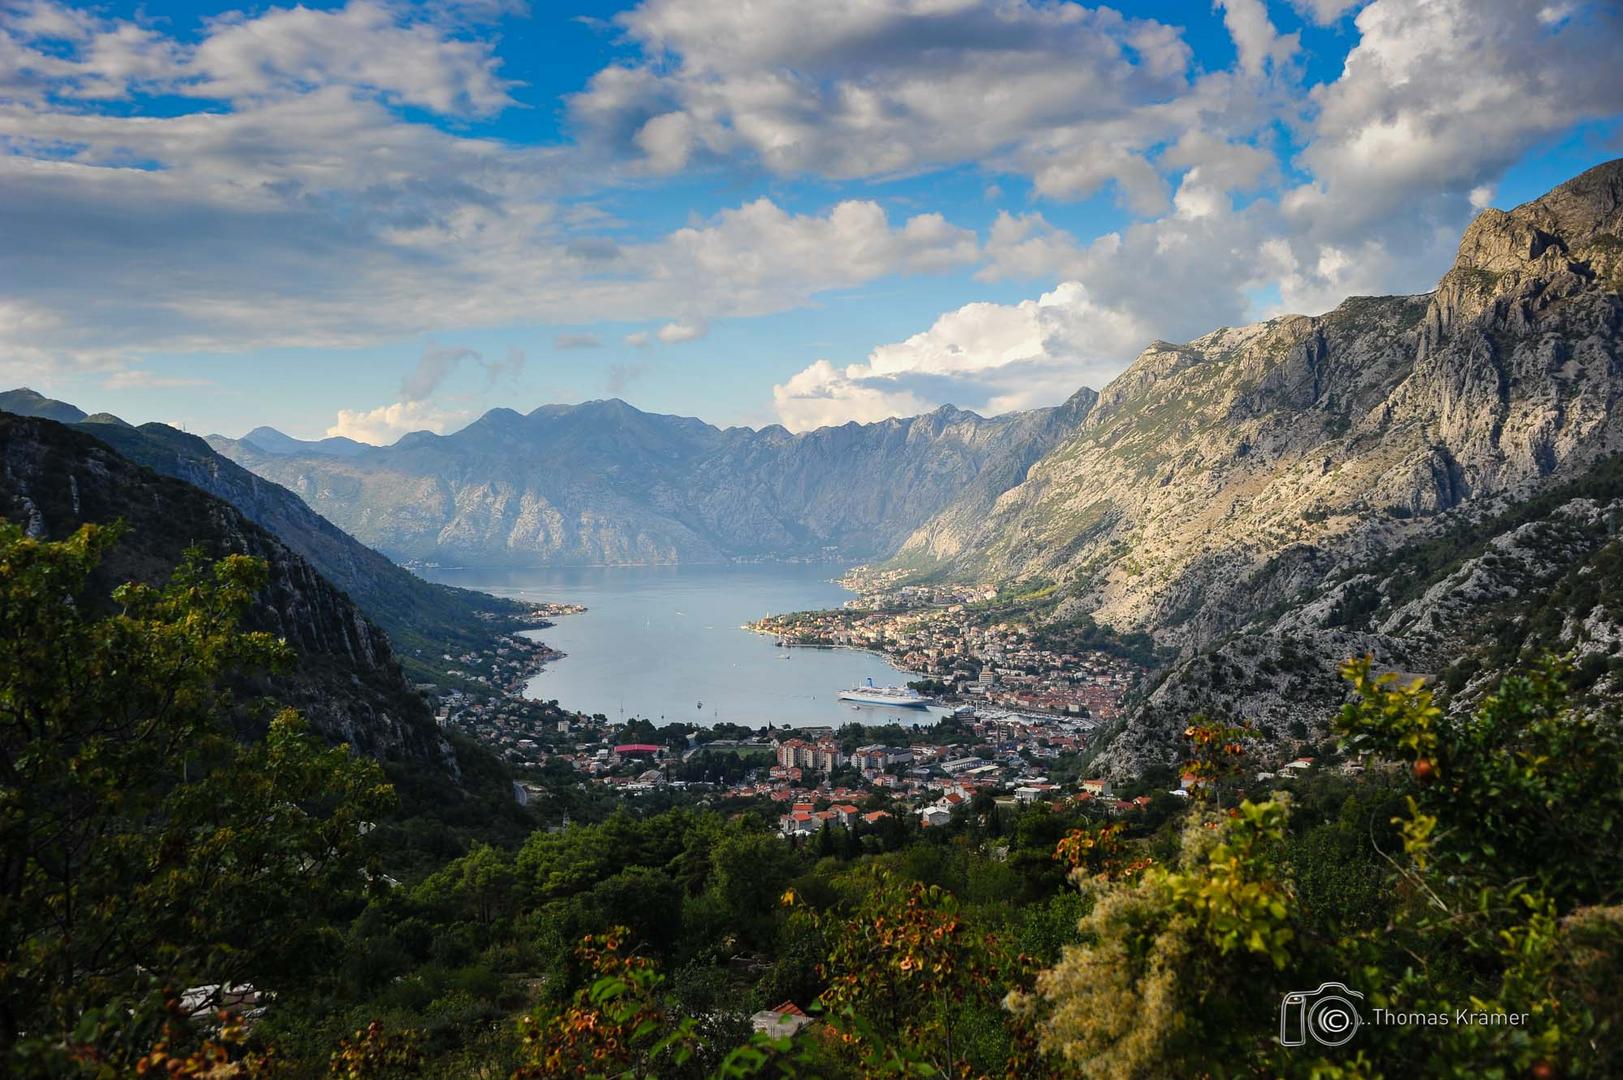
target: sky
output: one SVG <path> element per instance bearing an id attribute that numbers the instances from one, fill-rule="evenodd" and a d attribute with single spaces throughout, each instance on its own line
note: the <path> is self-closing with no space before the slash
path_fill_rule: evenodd
<path id="1" fill-rule="evenodd" d="M 1228 0 L 1091 6 L 1057 0 L 653 0 L 636 3 L 498 0 L 267 4 L 0 0 L 0 386 L 25 385 L 93 410 L 235 436 L 264 423 L 305 439 L 335 434 L 385 444 L 412 430 L 452 431 L 488 409 L 611 397 L 724 425 L 810 427 L 917 413 L 948 403 L 988 414 L 1057 403 L 1082 386 L 1101 387 L 1153 339 L 1176 341 L 1288 312 L 1323 313 L 1349 295 L 1426 292 L 1450 264 L 1461 229 L 1483 207 L 1512 207 L 1623 150 L 1623 6 L 1616 0 Z"/>

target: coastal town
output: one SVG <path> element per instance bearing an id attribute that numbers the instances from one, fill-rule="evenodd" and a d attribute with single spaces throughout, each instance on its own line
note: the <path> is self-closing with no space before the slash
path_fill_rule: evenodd
<path id="1" fill-rule="evenodd" d="M 853 691 L 852 720 L 836 727 L 782 727 L 768 714 L 756 724 L 655 725 L 645 719 L 615 721 L 527 697 L 524 690 L 540 667 L 562 657 L 525 630 L 504 638 L 492 653 L 445 657 L 473 687 L 443 691 L 438 698 L 438 721 L 497 750 L 516 771 L 515 798 L 528 803 L 562 780 L 620 799 L 688 799 L 743 807 L 757 801 L 775 814 L 785 837 L 807 837 L 830 825 L 867 828 L 904 815 L 925 828 L 940 825 L 978 796 L 1002 804 L 1093 800 L 1107 814 L 1145 811 L 1152 795 L 1114 792 L 1107 780 L 1085 774 L 1090 740 L 1114 722 L 1149 668 L 1143 656 L 1087 626 L 1041 626 L 999 614 L 995 590 L 974 585 L 900 586 L 869 581 L 862 595 L 838 609 L 766 617 L 744 629 L 771 636 L 782 649 L 852 648 L 876 652 L 914 678 L 904 687 Z M 1188 786 L 1174 777 L 1159 794 L 1179 799 Z"/>
<path id="2" fill-rule="evenodd" d="M 1100 634 L 1095 627 L 1040 626 L 1027 619 L 1000 617 L 997 589 L 983 585 L 895 585 L 892 579 L 848 576 L 843 583 L 866 590 L 840 608 L 769 616 L 749 626 L 752 631 L 773 636 L 785 648 L 859 648 L 879 653 L 899 669 L 921 676 L 915 684 L 944 704 L 964 704 L 1088 718 L 1106 724 L 1118 718 L 1123 699 L 1145 674 L 1148 644 L 1130 647 Z"/>

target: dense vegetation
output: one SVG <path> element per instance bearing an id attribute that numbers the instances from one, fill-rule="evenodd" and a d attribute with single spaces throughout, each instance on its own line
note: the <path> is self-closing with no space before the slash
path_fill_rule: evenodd
<path id="1" fill-rule="evenodd" d="M 1426 690 L 1346 669 L 1355 693 L 1337 732 L 1363 770 L 1258 786 L 1243 729 L 1193 719 L 1184 737 L 1195 805 L 1108 816 L 1096 800 L 1021 807 L 978 796 L 946 826 L 921 831 L 903 814 L 792 845 L 775 834 L 769 813 L 639 803 L 613 810 L 583 802 L 590 823 L 550 831 L 468 811 L 453 827 L 403 817 L 378 766 L 306 737 L 292 712 L 226 697 L 232 671 L 287 663 L 285 646 L 235 627 L 264 569 L 252 559 L 187 560 L 166 588 L 122 587 L 110 610 L 85 591 L 115 531 L 90 526 L 55 544 L 0 525 L 0 1071 L 17 1076 L 559 1077 L 564 1076 L 1612 1076 L 1623 1072 L 1623 849 L 1611 837 L 1623 807 L 1623 744 L 1615 719 L 1571 709 L 1565 669 L 1553 661 L 1508 679 L 1469 716 L 1445 713 Z M 1344 1048 L 1280 1045 L 1282 996 L 1329 982 L 1362 995 L 1363 1030 Z M 791 1039 L 751 1034 L 750 1014 L 791 1001 L 818 1019 Z M 1518 1024 L 1377 1024 L 1374 1013 L 1517 1015 Z M 251 706 L 275 715 L 263 742 L 238 743 L 227 714 Z M 213 1013 L 249 984 L 275 994 L 252 1017 Z M 447 846 L 432 860 L 413 828 Z M 562 775 L 551 798 L 581 799 Z"/>

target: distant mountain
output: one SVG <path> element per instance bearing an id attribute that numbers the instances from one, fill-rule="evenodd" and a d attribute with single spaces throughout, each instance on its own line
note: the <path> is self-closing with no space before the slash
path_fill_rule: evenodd
<path id="1" fill-rule="evenodd" d="M 202 439 L 156 422 L 135 427 L 105 414 L 88 417 L 73 406 L 43 398 L 29 391 L 13 391 L 0 395 L 20 415 L 41 415 L 48 411 L 79 417 L 78 429 L 108 444 L 129 460 L 195 486 L 226 501 L 311 563 L 325 578 L 345 591 L 385 631 L 415 679 L 442 678 L 442 655 L 485 647 L 521 606 L 485 594 L 428 583 L 360 543 L 310 509 L 297 495 L 248 471 L 212 450 Z"/>
<path id="2" fill-rule="evenodd" d="M 343 437 L 332 437 L 316 441 L 299 440 L 287 435 L 272 427 L 261 426 L 255 428 L 242 437 L 240 441 L 263 453 L 278 455 L 290 455 L 303 454 L 337 456 L 352 456 L 368 449 L 368 445 Z M 222 436 L 210 436 L 210 441 L 223 440 Z"/>
<path id="3" fill-rule="evenodd" d="M 196 545 L 211 557 L 243 553 L 267 560 L 271 579 L 249 614 L 247 625 L 287 639 L 300 658 L 292 671 L 257 681 L 247 688 L 300 708 L 316 731 L 378 758 L 429 767 L 443 775 L 456 773 L 455 755 L 440 734 L 424 701 L 406 681 L 385 633 L 300 555 L 225 502 L 179 480 L 140 467 L 82 431 L 39 418 L 0 414 L 0 514 L 39 537 L 62 538 L 82 523 L 124 521 L 129 532 L 110 551 L 98 573 L 102 592 L 127 579 L 158 583 L 178 564 L 187 548 Z"/>
<path id="4" fill-rule="evenodd" d="M 40 417 L 64 423 L 73 423 L 85 420 L 88 415 L 71 404 L 46 397 L 31 389 L 24 387 L 0 393 L 0 411 L 26 416 Z"/>
<path id="5" fill-rule="evenodd" d="M 912 531 L 955 498 L 978 498 L 988 504 L 1088 413 L 1096 395 L 1084 390 L 1062 406 L 990 419 L 948 407 L 922 416 L 792 434 L 781 427 L 720 429 L 694 419 L 645 413 L 617 400 L 538 408 L 527 415 L 497 408 L 454 435 L 412 434 L 393 445 L 338 452 L 267 436 L 210 440 L 213 447 L 264 477 L 285 485 L 346 531 L 398 559 L 507 565 L 697 562 L 812 556 L 862 558 L 888 554 Z"/>

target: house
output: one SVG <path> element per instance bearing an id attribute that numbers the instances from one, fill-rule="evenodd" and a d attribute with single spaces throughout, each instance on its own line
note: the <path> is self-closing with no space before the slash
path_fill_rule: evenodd
<path id="1" fill-rule="evenodd" d="M 780 817 L 780 830 L 785 836 L 808 835 L 814 832 L 820 825 L 814 815 L 805 811 L 795 811 Z"/>
<path id="2" fill-rule="evenodd" d="M 830 807 L 830 811 L 836 816 L 839 824 L 849 827 L 854 824 L 859 812 L 857 806 L 848 804 L 837 804 Z"/>
<path id="3" fill-rule="evenodd" d="M 927 827 L 946 825 L 952 817 L 950 811 L 939 806 L 930 806 L 918 811 L 922 826 Z"/>
<path id="4" fill-rule="evenodd" d="M 1107 796 L 1111 794 L 1112 790 L 1109 780 L 1100 778 L 1086 779 L 1082 781 L 1082 790 L 1090 795 L 1101 796 Z"/>
<path id="5" fill-rule="evenodd" d="M 771 1038 L 787 1038 L 814 1021 L 791 1001 L 786 1001 L 771 1009 L 763 1010 L 752 1015 L 751 1022 L 754 1031 L 766 1035 Z"/>

